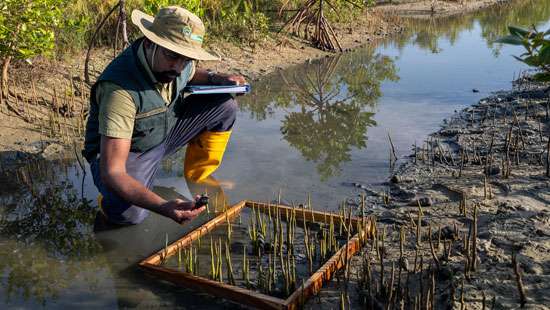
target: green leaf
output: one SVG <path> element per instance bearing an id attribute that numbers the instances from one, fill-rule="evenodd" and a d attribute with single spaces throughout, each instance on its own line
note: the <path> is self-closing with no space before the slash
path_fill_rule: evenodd
<path id="1" fill-rule="evenodd" d="M 530 66 L 535 66 L 535 67 L 540 65 L 541 63 L 541 62 L 538 56 L 536 55 L 532 56 L 530 56 L 523 59 L 523 62 Z"/>
<path id="2" fill-rule="evenodd" d="M 495 41 L 498 43 L 500 43 L 514 45 L 521 45 L 523 44 L 523 40 L 521 37 L 514 35 L 510 35 L 499 38 Z"/>
<path id="3" fill-rule="evenodd" d="M 31 50 L 23 48 L 19 48 L 21 49 L 18 49 L 18 52 L 20 56 L 20 58 L 26 58 L 30 57 L 33 53 Z"/>
<path id="4" fill-rule="evenodd" d="M 550 64 L 550 45 L 546 45 L 542 47 L 539 54 L 538 55 L 539 59 L 542 64 Z"/>
<path id="5" fill-rule="evenodd" d="M 524 57 L 530 55 L 530 53 L 528 52 L 524 52 L 526 53 L 522 53 L 520 56 L 520 57 Z"/>
<path id="6" fill-rule="evenodd" d="M 534 81 L 535 80 L 541 82 L 550 82 L 550 73 L 538 73 L 533 76 Z"/>
<path id="7" fill-rule="evenodd" d="M 509 25 L 508 28 L 510 32 L 512 35 L 524 37 L 528 35 L 531 32 L 527 29 L 516 26 Z"/>
<path id="8" fill-rule="evenodd" d="M 513 57 L 517 60 L 521 62 L 525 63 L 524 59 L 514 55 L 511 56 Z"/>

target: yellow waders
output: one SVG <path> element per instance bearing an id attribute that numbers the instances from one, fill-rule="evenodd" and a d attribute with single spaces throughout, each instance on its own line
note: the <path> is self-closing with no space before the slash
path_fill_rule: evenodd
<path id="1" fill-rule="evenodd" d="M 217 169 L 221 163 L 228 142 L 232 131 L 216 132 L 205 131 L 195 138 L 188 144 L 185 157 L 184 166 L 184 174 L 187 179 L 195 182 L 199 182 L 205 179 Z"/>

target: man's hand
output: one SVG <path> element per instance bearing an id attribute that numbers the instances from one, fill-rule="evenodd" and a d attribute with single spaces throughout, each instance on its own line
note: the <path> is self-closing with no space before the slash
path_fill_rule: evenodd
<path id="1" fill-rule="evenodd" d="M 111 190 L 118 194 L 123 199 L 134 205 L 147 209 L 170 218 L 178 223 L 182 223 L 192 219 L 205 210 L 205 207 L 194 209 L 195 205 L 194 202 L 190 202 L 179 199 L 172 200 L 167 202 L 159 196 L 151 191 L 138 181 L 130 176 L 126 171 L 126 162 L 129 152 L 131 143 L 129 139 L 121 139 L 102 136 L 101 141 L 100 172 L 103 183 Z"/>
<path id="2" fill-rule="evenodd" d="M 214 81 L 215 84 L 226 86 L 224 85 L 242 85 L 247 84 L 247 83 L 244 77 L 239 75 L 229 75 L 217 74 L 215 75 L 219 77 L 217 83 L 215 78 Z M 238 96 L 242 96 L 244 94 L 235 94 Z"/>
<path id="3" fill-rule="evenodd" d="M 205 205 L 201 207 L 194 210 L 194 202 L 181 200 L 182 199 L 175 199 L 166 202 L 159 207 L 159 213 L 165 216 L 170 218 L 176 222 L 181 224 L 182 223 L 193 219 L 206 209 Z"/>
<path id="4" fill-rule="evenodd" d="M 213 73 L 209 73 L 212 75 L 209 80 L 212 84 L 217 85 L 243 85 L 247 83 L 245 78 L 241 75 L 229 74 Z"/>
<path id="5" fill-rule="evenodd" d="M 192 79 L 189 83 L 191 85 L 220 85 L 224 86 L 235 85 L 241 85 L 248 84 L 246 80 L 243 76 L 234 74 L 230 74 L 216 73 L 212 72 L 202 69 L 197 69 Z"/>
<path id="6" fill-rule="evenodd" d="M 242 85 L 246 84 L 246 80 L 243 76 L 239 75 L 229 75 L 225 76 L 222 76 L 223 80 L 222 81 L 222 85 Z"/>

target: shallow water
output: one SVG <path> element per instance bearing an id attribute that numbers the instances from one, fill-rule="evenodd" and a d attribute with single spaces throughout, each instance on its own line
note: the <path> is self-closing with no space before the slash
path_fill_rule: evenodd
<path id="1" fill-rule="evenodd" d="M 228 203 L 244 199 L 271 200 L 281 188 L 286 202 L 303 201 L 309 192 L 317 209 L 335 209 L 341 199 L 361 193 L 352 183 L 369 184 L 379 191 L 389 172 L 389 132 L 401 163 L 415 142 L 419 144 L 455 111 L 473 103 L 494 91 L 511 88 L 511 79 L 527 68 L 510 57 L 522 53 L 518 48 L 491 44 L 491 40 L 506 33 L 506 24 L 537 25 L 540 30 L 550 27 L 550 1 L 535 0 L 469 15 L 437 20 L 411 21 L 405 33 L 374 48 L 368 47 L 333 58 L 328 58 L 275 73 L 254 84 L 254 94 L 239 98 L 241 110 L 222 165 L 215 175 L 216 181 L 208 193 L 223 192 Z M 164 246 L 166 233 L 172 241 L 199 223 L 201 219 L 182 227 L 153 214 L 141 225 L 95 234 L 91 232 L 96 202 L 79 204 L 82 173 L 75 163 L 32 163 L 22 168 L 19 175 L 0 174 L 0 276 L 0 307 L 34 307 L 61 308 L 80 306 L 109 308 L 130 307 L 221 306 L 225 302 L 148 278 L 134 264 Z M 182 152 L 165 162 L 158 176 L 156 190 L 166 196 L 203 191 L 203 186 L 187 185 L 182 176 Z M 88 174 L 83 185 L 85 197 L 94 201 L 97 193 Z M 32 195 L 28 188 L 36 189 Z"/>
<path id="2" fill-rule="evenodd" d="M 220 268 L 222 277 L 227 284 L 231 273 L 237 286 L 250 289 L 254 291 L 284 299 L 288 298 L 294 291 L 291 286 L 285 291 L 281 260 L 289 258 L 289 274 L 296 276 L 295 284 L 299 285 L 304 282 L 328 260 L 347 240 L 346 228 L 332 222 L 332 226 L 320 224 L 322 217 L 317 217 L 317 223 L 308 223 L 308 232 L 309 247 L 312 251 L 310 272 L 305 240 L 305 231 L 301 219 L 306 216 L 300 212 L 295 213 L 296 219 L 292 222 L 292 213 L 283 214 L 279 217 L 280 223 L 274 214 L 261 213 L 257 209 L 243 208 L 235 218 L 229 220 L 230 227 L 226 219 L 209 232 L 193 242 L 186 249 L 177 251 L 172 255 L 162 259 L 161 265 L 169 269 L 183 271 L 209 279 L 216 279 L 214 268 Z M 275 278 L 267 285 L 267 273 L 274 269 Z M 324 255 L 320 246 L 324 237 L 328 251 Z M 287 237 L 291 228 L 292 250 L 288 247 Z M 254 243 L 253 238 L 254 233 L 261 242 Z M 263 279 L 263 286 L 258 285 L 258 279 Z M 289 216 L 293 225 L 288 225 L 287 216 Z M 283 242 L 278 236 L 282 232 Z M 246 282 L 245 277 L 249 277 L 250 283 Z M 351 237 L 355 234 L 352 227 Z M 245 270 L 245 258 L 248 266 Z M 230 253 L 228 261 L 226 253 Z M 245 275 L 247 269 L 249 275 Z"/>

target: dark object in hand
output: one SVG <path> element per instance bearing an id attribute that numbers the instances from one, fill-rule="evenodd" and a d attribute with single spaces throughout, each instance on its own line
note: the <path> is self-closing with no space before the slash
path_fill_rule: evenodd
<path id="1" fill-rule="evenodd" d="M 195 204 L 194 209 L 197 209 L 202 207 L 208 205 L 209 197 L 206 195 L 201 195 L 195 199 Z"/>

